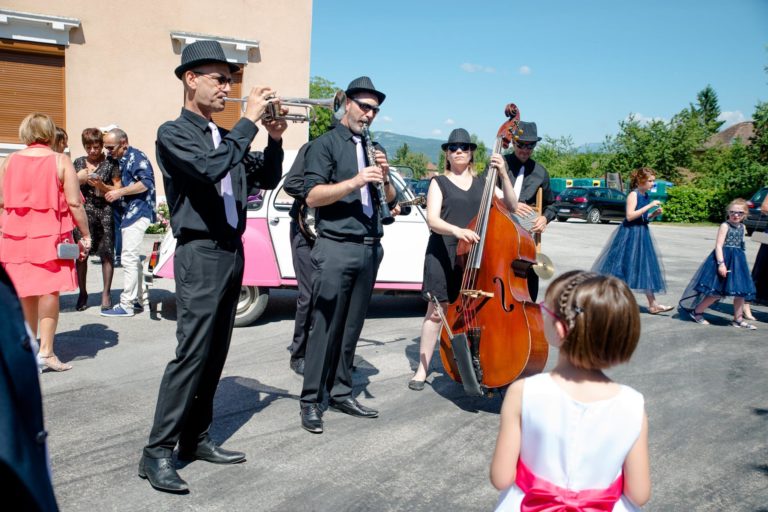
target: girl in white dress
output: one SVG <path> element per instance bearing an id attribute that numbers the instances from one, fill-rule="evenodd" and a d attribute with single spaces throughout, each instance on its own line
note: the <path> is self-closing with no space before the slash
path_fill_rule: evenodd
<path id="1" fill-rule="evenodd" d="M 559 276 L 549 287 L 541 307 L 545 334 L 549 343 L 560 349 L 557 366 L 550 372 L 516 381 L 509 387 L 502 406 L 500 429 L 490 471 L 491 483 L 502 492 L 496 511 L 578 510 L 589 511 L 634 510 L 648 501 L 651 487 L 648 455 L 647 422 L 642 395 L 631 388 L 614 382 L 603 373 L 603 369 L 628 361 L 637 345 L 640 333 L 640 317 L 634 296 L 625 283 L 617 278 L 583 271 L 572 271 Z"/>

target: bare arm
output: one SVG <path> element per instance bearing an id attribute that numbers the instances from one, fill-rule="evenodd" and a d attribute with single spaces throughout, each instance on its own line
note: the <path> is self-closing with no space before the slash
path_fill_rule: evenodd
<path id="1" fill-rule="evenodd" d="M 58 159 L 59 163 L 59 170 L 63 186 L 64 195 L 76 225 L 81 233 L 83 239 L 88 240 L 86 245 L 90 246 L 90 235 L 88 222 L 86 214 L 82 204 L 81 195 L 79 187 L 80 185 L 77 174 L 68 155 L 59 155 Z"/>
<path id="2" fill-rule="evenodd" d="M 762 214 L 768 215 L 768 194 L 766 197 L 762 202 L 760 210 Z"/>
<path id="3" fill-rule="evenodd" d="M 721 277 L 725 278 L 727 274 L 727 267 L 725 266 L 723 248 L 728 229 L 728 223 L 722 223 L 718 230 L 715 246 L 715 252 L 717 263 L 717 267 L 718 273 Z"/>
<path id="4" fill-rule="evenodd" d="M 644 412 L 640 435 L 626 457 L 623 468 L 624 480 L 623 494 L 636 506 L 642 506 L 646 504 L 650 498 L 651 494 L 651 486 L 648 447 L 648 418 Z"/>
<path id="5" fill-rule="evenodd" d="M 430 229 L 434 232 L 443 235 L 450 235 L 467 242 L 479 242 L 479 237 L 474 231 L 450 224 L 440 217 L 442 207 L 443 195 L 437 182 L 434 178 L 430 183 L 427 195 L 427 222 Z"/>
<path id="6" fill-rule="evenodd" d="M 141 181 L 137 181 L 125 187 L 117 187 L 110 191 L 106 193 L 105 198 L 107 201 L 112 202 L 124 196 L 138 194 L 149 189 Z"/>
<path id="7" fill-rule="evenodd" d="M 522 394 L 524 383 L 524 379 L 515 382 L 510 386 L 504 399 L 500 415 L 500 427 L 490 469 L 490 479 L 495 488 L 501 491 L 507 489 L 515 482 L 517 465 L 520 453 L 521 437 L 521 418 Z"/>
<path id="8" fill-rule="evenodd" d="M 636 210 L 637 204 L 637 193 L 632 190 L 627 197 L 625 214 L 627 221 L 633 221 L 641 217 L 652 208 L 660 205 L 660 201 L 654 200 L 644 207 L 640 209 Z"/>

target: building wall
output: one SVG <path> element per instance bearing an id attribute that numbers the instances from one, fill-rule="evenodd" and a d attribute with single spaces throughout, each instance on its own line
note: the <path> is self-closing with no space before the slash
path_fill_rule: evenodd
<path id="1" fill-rule="evenodd" d="M 73 158 L 84 154 L 79 135 L 84 128 L 117 124 L 128 133 L 130 144 L 145 152 L 154 161 L 155 130 L 164 122 L 178 116 L 183 101 L 182 84 L 172 72 L 180 62 L 181 45 L 170 38 L 171 31 L 209 35 L 224 39 L 258 40 L 260 47 L 250 50 L 243 78 L 244 94 L 257 84 L 272 86 L 280 96 L 308 97 L 312 0 L 219 0 L 215 2 L 199 0 L 133 0 L 129 2 L 107 2 L 88 0 L 68 0 L 64 3 L 45 0 L 4 0 L 2 8 L 30 13 L 77 18 L 82 25 L 70 32 L 70 43 L 65 52 L 66 80 L 66 129 L 70 136 L 70 151 Z M 304 124 L 290 124 L 284 136 L 284 149 L 296 149 L 308 139 L 308 126 Z M 253 143 L 254 150 L 266 145 L 266 131 L 262 129 Z M 161 176 L 156 168 L 159 195 L 163 194 Z"/>

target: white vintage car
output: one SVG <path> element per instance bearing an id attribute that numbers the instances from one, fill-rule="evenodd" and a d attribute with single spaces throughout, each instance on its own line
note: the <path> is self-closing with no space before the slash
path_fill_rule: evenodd
<path id="1" fill-rule="evenodd" d="M 242 237 L 245 251 L 245 269 L 235 322 L 235 326 L 246 326 L 251 324 L 263 314 L 268 303 L 270 290 L 279 288 L 296 289 L 297 285 L 292 261 L 289 229 L 290 221 L 289 212 L 294 200 L 283 189 L 283 179 L 275 190 L 264 191 L 263 199 L 249 202 L 248 206 L 246 230 Z M 385 293 L 406 292 L 417 293 L 421 290 L 424 256 L 429 235 L 424 209 L 418 206 L 404 208 L 403 214 L 397 216 L 394 223 L 385 227 L 382 243 L 385 255 L 378 273 L 375 291 Z M 176 244 L 175 239 L 169 231 L 161 243 L 156 243 L 145 269 L 145 282 L 149 285 L 155 277 L 173 278 L 173 255 Z M 418 201 L 393 166 L 392 178 L 402 201 Z M 287 151 L 284 169 L 288 170 L 296 152 L 289 156 Z"/>

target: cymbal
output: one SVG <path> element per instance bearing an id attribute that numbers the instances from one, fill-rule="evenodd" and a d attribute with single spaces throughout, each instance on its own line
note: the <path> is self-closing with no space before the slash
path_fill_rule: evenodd
<path id="1" fill-rule="evenodd" d="M 532 267 L 533 271 L 541 278 L 546 280 L 551 278 L 554 274 L 555 270 L 554 265 L 552 261 L 549 257 L 542 253 L 538 253 L 536 257 L 536 263 Z"/>

